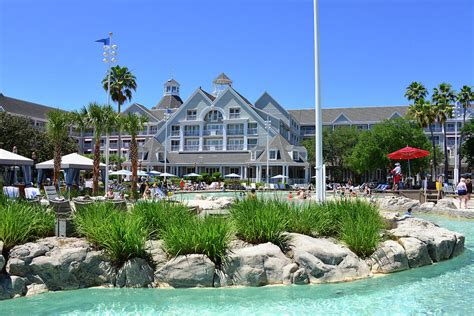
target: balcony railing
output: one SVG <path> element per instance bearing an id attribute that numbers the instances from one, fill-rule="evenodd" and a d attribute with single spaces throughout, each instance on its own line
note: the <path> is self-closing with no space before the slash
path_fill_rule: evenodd
<path id="1" fill-rule="evenodd" d="M 187 115 L 186 118 L 186 120 L 191 121 L 195 121 L 197 119 L 197 115 Z"/>
<path id="2" fill-rule="evenodd" d="M 223 150 L 223 145 L 203 145 L 203 150 L 206 151 L 219 151 Z"/>
<path id="3" fill-rule="evenodd" d="M 203 134 L 204 136 L 215 135 L 221 135 L 223 134 L 223 130 L 221 129 L 215 129 L 209 130 L 205 129 L 203 130 Z"/>
<path id="4" fill-rule="evenodd" d="M 227 132 L 228 135 L 243 135 L 244 133 L 243 129 L 228 129 Z"/>
<path id="5" fill-rule="evenodd" d="M 185 129 L 184 134 L 184 136 L 199 136 L 199 131 L 186 131 Z"/>
<path id="6" fill-rule="evenodd" d="M 175 130 L 173 131 L 171 131 L 171 136 L 180 136 L 180 132 L 178 129 L 177 131 Z"/>
<path id="7" fill-rule="evenodd" d="M 179 151 L 179 145 L 174 145 L 172 146 L 171 147 L 171 151 Z"/>
<path id="8" fill-rule="evenodd" d="M 186 151 L 198 151 L 199 149 L 199 145 L 184 145 L 183 150 Z"/>
<path id="9" fill-rule="evenodd" d="M 242 144 L 228 144 L 227 146 L 227 150 L 242 150 L 244 149 L 244 145 Z"/>
<path id="10" fill-rule="evenodd" d="M 236 119 L 240 118 L 240 113 L 231 113 L 229 116 L 230 119 Z"/>
<path id="11" fill-rule="evenodd" d="M 257 135 L 258 133 L 258 128 L 249 128 L 248 130 L 248 134 L 251 135 Z"/>

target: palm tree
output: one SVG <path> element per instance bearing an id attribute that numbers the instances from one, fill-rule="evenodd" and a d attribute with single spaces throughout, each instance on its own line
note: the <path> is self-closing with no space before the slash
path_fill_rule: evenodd
<path id="1" fill-rule="evenodd" d="M 54 164 L 53 183 L 57 188 L 61 167 L 61 147 L 62 141 L 65 136 L 69 134 L 69 127 L 71 126 L 72 120 L 70 114 L 66 112 L 59 110 L 54 110 L 47 113 L 48 120 L 46 126 L 46 130 L 48 135 L 54 144 Z"/>
<path id="2" fill-rule="evenodd" d="M 416 103 L 420 100 L 425 98 L 428 94 L 427 90 L 421 82 L 412 82 L 407 88 L 404 96 L 410 101 L 414 101 Z"/>
<path id="3" fill-rule="evenodd" d="M 138 155 L 138 147 L 136 137 L 139 131 L 143 129 L 144 124 L 147 122 L 147 118 L 143 116 L 140 116 L 134 113 L 128 113 L 127 116 L 123 116 L 121 119 L 121 125 L 124 130 L 127 131 L 130 136 L 131 134 L 130 153 L 130 157 L 132 169 L 132 179 L 131 188 L 133 197 L 137 199 L 137 191 L 136 189 L 137 185 Z"/>
<path id="4" fill-rule="evenodd" d="M 464 85 L 461 89 L 457 97 L 457 101 L 460 103 L 463 108 L 463 128 L 466 124 L 465 125 L 467 109 L 471 106 L 474 101 L 474 91 L 472 91 L 471 87 L 466 85 Z M 459 169 L 458 170 L 459 173 L 458 178 L 460 178 L 461 170 L 461 162 L 462 160 L 460 152 L 461 152 L 461 144 L 463 143 L 464 137 L 464 129 L 462 129 L 461 132 L 458 150 L 457 156 Z"/>
<path id="5" fill-rule="evenodd" d="M 444 173 L 447 180 L 449 165 L 447 147 L 446 126 L 446 122 L 448 118 L 453 118 L 454 104 L 457 98 L 456 93 L 452 88 L 450 84 L 445 83 L 441 83 L 439 86 L 433 89 L 432 101 L 435 106 L 436 112 L 436 116 L 438 121 L 443 127 L 444 149 Z"/>
<path id="6" fill-rule="evenodd" d="M 94 195 L 98 194 L 99 190 L 98 182 L 100 170 L 100 141 L 102 136 L 110 134 L 113 128 L 117 126 L 118 116 L 111 106 L 107 105 L 101 105 L 94 102 L 89 104 L 86 108 L 82 109 L 82 113 L 85 113 L 87 125 L 94 129 L 94 138 L 95 142 L 93 164 L 93 193 Z"/>
<path id="7" fill-rule="evenodd" d="M 121 107 L 127 100 L 131 101 L 132 97 L 132 91 L 136 91 L 137 85 L 136 81 L 136 77 L 131 73 L 127 67 L 121 67 L 118 65 L 110 68 L 110 95 L 112 100 L 118 104 L 118 113 L 121 114 Z M 119 127 L 118 142 L 119 146 L 118 154 L 120 159 L 121 155 L 121 131 Z M 102 81 L 104 90 L 108 92 L 108 74 Z"/>
<path id="8" fill-rule="evenodd" d="M 87 112 L 85 108 L 83 108 L 79 111 L 75 111 L 71 113 L 72 119 L 73 122 L 80 134 L 79 149 L 80 153 L 83 154 L 84 152 L 84 132 L 88 126 L 87 125 Z"/>
<path id="9" fill-rule="evenodd" d="M 427 128 L 428 126 L 430 132 L 433 152 L 433 162 L 434 170 L 432 171 L 435 179 L 436 179 L 436 168 L 437 164 L 436 147 L 435 141 L 433 133 L 433 125 L 436 120 L 436 113 L 434 108 L 428 100 L 420 99 L 413 104 L 410 104 L 408 109 L 407 116 L 410 118 L 415 120 L 421 128 Z"/>

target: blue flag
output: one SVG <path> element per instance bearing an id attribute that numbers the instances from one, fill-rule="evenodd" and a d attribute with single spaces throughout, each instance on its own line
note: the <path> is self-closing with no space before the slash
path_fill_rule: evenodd
<path id="1" fill-rule="evenodd" d="M 108 38 L 104 38 L 106 39 L 101 39 L 94 41 L 96 42 L 100 42 L 104 44 L 105 45 L 109 45 L 110 41 L 110 39 Z"/>

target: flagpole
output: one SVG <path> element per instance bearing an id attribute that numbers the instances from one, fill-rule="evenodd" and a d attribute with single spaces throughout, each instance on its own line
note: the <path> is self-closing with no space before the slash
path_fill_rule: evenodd
<path id="1" fill-rule="evenodd" d="M 108 191 L 109 181 L 109 132 L 107 132 L 106 135 L 105 157 L 106 161 L 105 182 L 105 193 L 109 192 Z M 108 71 L 107 88 L 108 86 L 107 93 L 107 106 L 110 106 L 110 98 L 111 90 L 110 86 L 111 72 L 111 59 L 108 63 Z M 111 50 L 112 44 L 112 32 L 109 32 L 109 46 Z"/>
<path id="2" fill-rule="evenodd" d="M 320 86 L 319 57 L 319 44 L 318 21 L 318 0 L 313 0 L 314 18 L 314 51 L 315 83 L 315 161 L 316 168 L 315 175 L 316 200 L 320 202 L 324 201 L 325 194 L 325 185 L 323 160 L 322 149 L 322 124 L 321 109 Z"/>

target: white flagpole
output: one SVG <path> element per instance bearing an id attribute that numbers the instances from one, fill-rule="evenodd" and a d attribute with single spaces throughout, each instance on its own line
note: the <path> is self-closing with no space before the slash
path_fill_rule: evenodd
<path id="1" fill-rule="evenodd" d="M 320 202 L 324 201 L 325 195 L 325 185 L 322 148 L 322 120 L 321 109 L 320 86 L 319 59 L 319 44 L 318 21 L 318 0 L 313 0 L 314 16 L 314 49 L 315 81 L 315 160 L 316 166 L 315 175 L 316 185 L 315 183 L 316 191 L 316 199 Z"/>
<path id="2" fill-rule="evenodd" d="M 108 191 L 109 181 L 109 134 L 107 131 L 106 135 L 105 156 L 106 163 L 105 178 L 105 193 L 106 195 Z M 110 86 L 111 68 L 111 58 L 108 63 L 108 77 L 107 88 L 108 86 L 107 93 L 107 106 L 110 106 L 110 98 L 111 90 Z M 111 52 L 112 48 L 112 32 L 109 32 L 109 49 Z M 113 56 L 109 57 L 112 58 Z"/>

